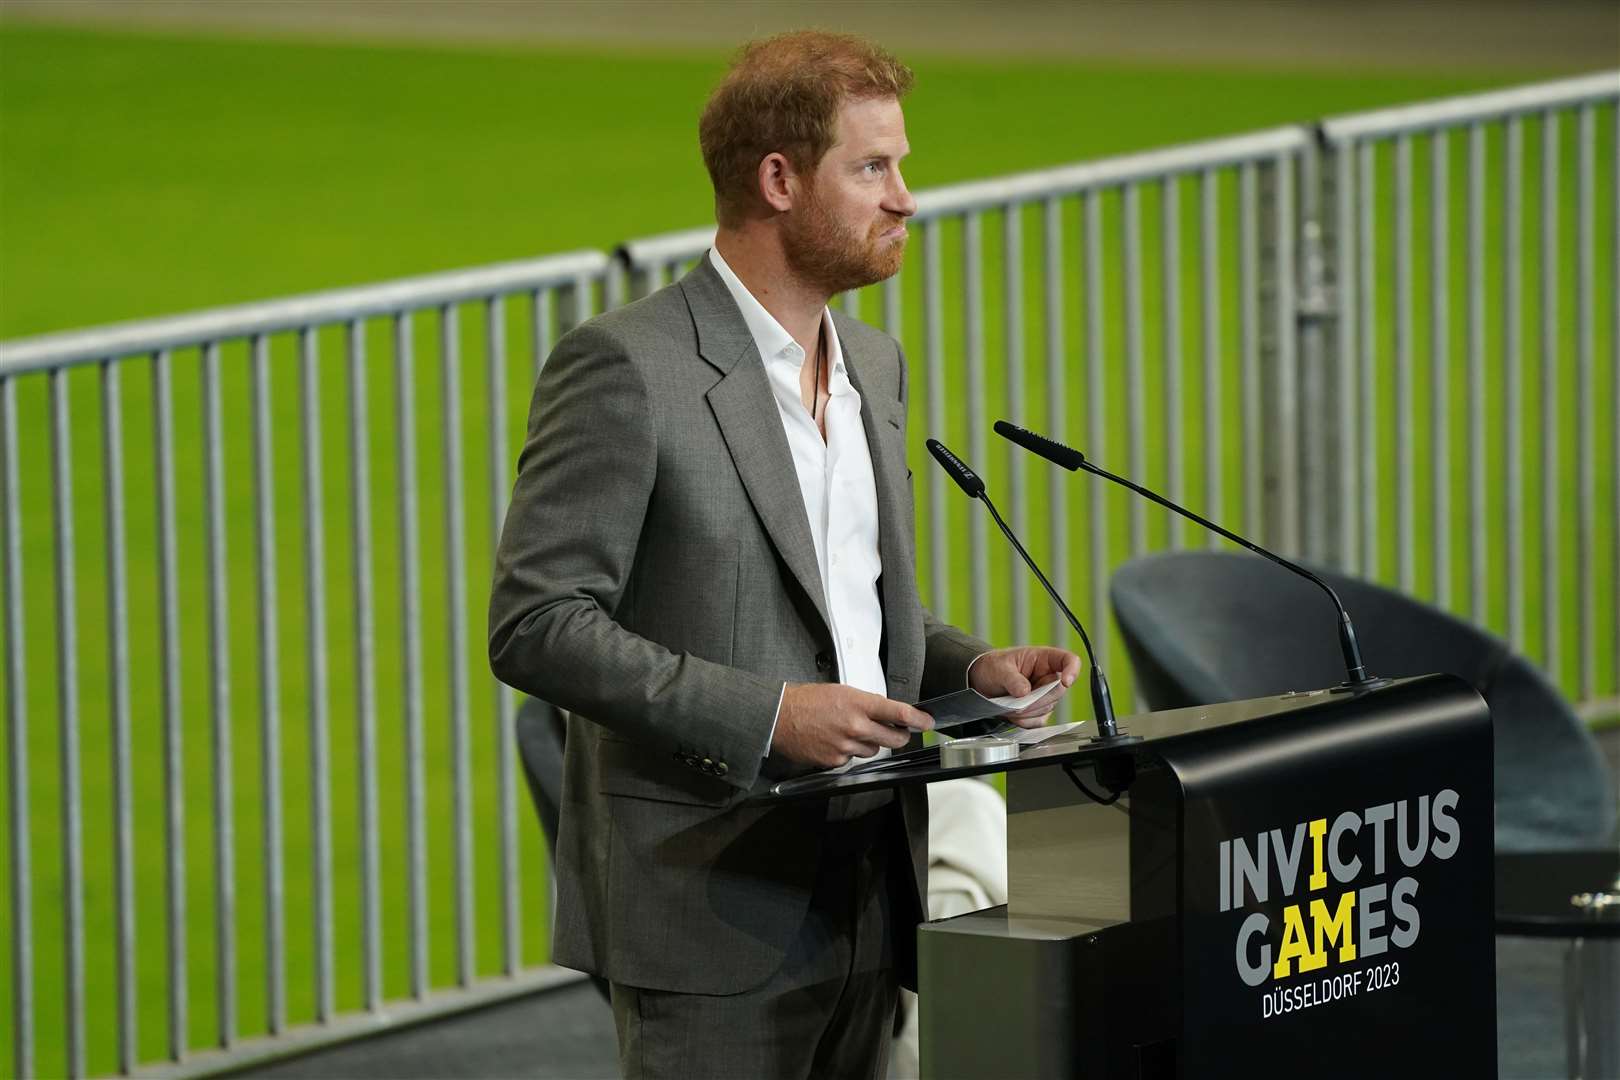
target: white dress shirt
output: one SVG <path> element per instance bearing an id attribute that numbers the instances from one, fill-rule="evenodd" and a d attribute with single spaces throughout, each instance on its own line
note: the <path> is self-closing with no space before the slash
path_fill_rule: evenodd
<path id="1" fill-rule="evenodd" d="M 815 549 L 841 682 L 886 697 L 887 685 L 879 654 L 884 621 L 877 585 L 882 570 L 875 482 L 871 457 L 861 416 L 861 398 L 850 380 L 830 313 L 824 307 L 821 318 L 830 397 L 825 414 L 826 440 L 803 402 L 800 379 L 806 352 L 750 292 L 713 247 L 707 256 L 736 301 L 763 361 L 792 457 Z M 883 747 L 875 758 L 890 752 Z"/>

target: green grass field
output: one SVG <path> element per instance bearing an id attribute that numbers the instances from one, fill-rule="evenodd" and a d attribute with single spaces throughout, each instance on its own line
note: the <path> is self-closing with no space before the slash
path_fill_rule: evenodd
<path id="1" fill-rule="evenodd" d="M 0 22 L 0 339 L 578 248 L 701 223 L 709 206 L 694 117 L 725 60 L 719 55 L 340 45 L 85 32 Z M 914 59 L 919 88 L 907 106 L 916 188 L 1530 80 L 1546 73 L 1375 75 Z M 92 1073 L 113 1071 L 114 1038 L 112 806 L 100 429 L 97 372 L 70 376 L 82 774 L 85 795 L 87 966 Z M 38 1071 L 62 1071 L 63 1002 L 56 663 L 45 380 L 19 379 Z M 144 362 L 126 367 L 124 402 L 131 605 L 140 1053 L 144 1060 L 165 1053 L 162 794 L 150 385 Z M 224 349 L 239 1033 L 264 1031 L 263 854 L 251 458 L 245 348 Z M 175 356 L 191 1044 L 195 1048 L 216 1038 L 211 790 L 199 380 L 194 352 Z M 276 530 L 290 1019 L 314 1017 L 302 491 L 292 342 L 276 341 Z M 348 598 L 352 500 L 348 487 L 341 337 L 321 333 L 339 1009 L 360 1007 L 357 779 L 354 770 L 353 606 Z M 382 326 L 369 332 L 386 995 L 407 993 L 404 810 L 393 416 L 388 341 Z M 421 460 L 431 951 L 434 985 L 454 981 L 454 883 L 451 880 L 442 402 L 429 320 L 419 320 L 415 424 Z M 475 780 L 477 957 L 480 974 L 499 970 L 492 687 L 483 672 L 483 583 L 489 579 L 482 338 L 476 311 L 463 311 L 472 763 Z M 525 960 L 546 958 L 544 849 L 521 801 Z M 1032 423 L 1042 416 L 1038 258 L 1032 217 L 1025 252 L 1028 379 L 1022 404 Z M 998 218 L 986 220 L 986 351 L 994 358 L 1005 334 Z M 511 312 L 508 423 L 520 432 L 529 375 L 526 322 Z M 1200 445 L 1195 288 L 1183 287 L 1189 447 Z M 1144 204 L 1148 355 L 1158 351 L 1157 203 Z M 1241 521 L 1235 421 L 1220 444 L 1226 497 L 1219 509 L 1229 523 Z M 919 274 L 908 270 L 905 339 L 921 376 Z M 953 580 L 966 580 L 968 506 L 951 507 Z M 1236 320 L 1222 323 L 1224 400 L 1235 409 Z M 1073 355 L 1082 339 L 1076 276 L 1067 278 L 1064 336 Z M 1110 561 L 1124 557 L 1126 502 L 1109 496 Z M 1086 496 L 1070 496 L 1069 536 L 1079 558 L 1087 541 Z M 1075 364 L 1065 414 L 1077 424 L 1085 418 L 1084 374 Z M 1183 197 L 1183 260 L 1196 268 L 1193 197 Z M 1111 356 L 1119 347 L 1117 279 L 1106 288 Z M 946 228 L 947 291 L 959 279 L 955 226 Z M 996 361 L 988 411 L 1003 413 L 1009 392 Z M 0 1031 L 11 1040 L 11 981 L 0 983 Z M 913 444 L 926 433 L 922 378 L 914 393 Z M 1158 483 L 1166 465 L 1159 441 L 1149 439 L 1148 478 Z M 1613 687 L 1613 642 L 1605 636 L 1600 686 Z M 947 314 L 949 356 L 961 353 L 961 317 Z M 950 416 L 943 436 L 964 449 L 965 416 Z M 1222 293 L 1233 293 L 1233 245 L 1224 250 Z M 1044 545 L 1044 509 L 1030 514 L 1038 556 Z M 1064 208 L 1071 266 L 1077 208 Z M 1111 408 L 1123 399 L 1117 370 L 1107 376 Z M 1162 389 L 1162 365 L 1150 368 L 1148 401 Z M 980 471 L 1006 479 L 999 449 Z M 1005 602 L 992 608 L 992 627 L 1009 629 Z M 1149 514 L 1151 539 L 1162 543 L 1167 526 Z M 1223 219 L 1232 222 L 1235 192 L 1223 190 Z M 0 917 L 9 969 L 9 908 Z M 1527 298 L 1527 325 L 1535 333 L 1535 297 Z M 1010 572 L 993 547 L 997 582 Z M 919 515 L 928 513 L 919 462 Z"/>

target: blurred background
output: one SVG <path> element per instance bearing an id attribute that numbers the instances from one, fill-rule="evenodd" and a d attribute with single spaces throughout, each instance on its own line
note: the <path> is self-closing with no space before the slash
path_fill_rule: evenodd
<path id="1" fill-rule="evenodd" d="M 903 54 L 926 90 L 907 103 L 914 189 L 1611 66 L 1620 47 L 1613 2 L 1380 2 L 910 3 L 702 3 L 336 2 L 328 3 L 5 0 L 0 191 L 0 336 L 9 337 L 591 246 L 708 222 L 709 192 L 694 138 L 696 112 L 740 40 L 811 24 L 870 34 Z"/>
<path id="2" fill-rule="evenodd" d="M 549 922 L 546 853 L 504 745 L 512 706 L 487 678 L 481 629 L 502 474 L 515 458 L 535 363 L 556 330 L 614 299 L 605 282 L 589 292 L 452 319 L 365 323 L 180 350 L 133 369 L 110 399 L 99 364 L 5 379 L 11 564 L 6 625 L 10 817 L 0 963 L 28 975 L 0 983 L 0 1058 L 46 1075 L 116 1072 L 544 965 Z M 3 0 L 0 4 L 0 341 L 586 249 L 709 224 L 711 196 L 694 137 L 699 109 L 738 43 L 779 30 L 816 25 L 874 36 L 915 67 L 906 176 L 916 191 L 1615 68 L 1620 56 L 1620 5 L 1611 0 L 1378 2 L 894 3 Z M 1535 127 L 1524 166 L 1530 218 L 1554 204 L 1555 248 L 1526 233 L 1531 260 L 1553 251 L 1551 294 L 1531 275 L 1521 304 L 1527 340 L 1550 342 L 1519 409 L 1562 433 L 1547 458 L 1530 435 L 1522 504 L 1504 502 L 1511 459 L 1493 455 L 1487 473 L 1490 549 L 1471 610 L 1462 499 L 1452 529 L 1376 495 L 1383 518 L 1358 540 L 1360 569 L 1513 638 L 1600 730 L 1613 731 L 1620 667 L 1615 571 L 1605 557 L 1581 572 L 1575 525 L 1586 489 L 1596 552 L 1616 547 L 1613 414 L 1599 413 L 1595 455 L 1576 436 L 1583 400 L 1620 401 L 1615 360 L 1615 108 L 1596 108 L 1592 164 L 1583 166 L 1573 118 L 1548 142 Z M 912 253 L 895 297 L 896 332 L 914 359 L 913 454 L 928 433 L 971 447 L 975 420 L 953 403 L 989 381 L 988 410 L 1062 418 L 1084 437 L 1092 384 L 1119 415 L 1144 395 L 1156 410 L 1184 361 L 1188 439 L 1215 467 L 1189 459 L 1187 501 L 1241 530 L 1259 497 L 1245 453 L 1244 366 L 1252 325 L 1202 322 L 1197 178 L 1142 193 L 1142 381 L 1112 363 L 1088 385 L 1079 200 L 1017 208 L 940 224 L 942 313 Z M 923 552 L 922 586 L 946 615 L 1009 639 L 1049 625 L 1001 590 L 979 599 L 965 585 L 985 559 L 999 582 L 1019 577 L 1004 554 L 961 542 Z M 1424 366 L 1418 416 L 1455 415 L 1443 464 L 1402 456 L 1393 404 L 1371 423 L 1372 465 L 1423 471 L 1411 501 L 1425 512 L 1453 479 L 1461 491 L 1468 400 L 1461 369 L 1431 385 Z M 1223 304 L 1244 292 L 1245 181 L 1235 173 L 1210 180 L 1215 293 Z M 1046 504 L 1033 478 L 1022 524 L 1041 558 L 1090 562 L 1088 503 Z M 1441 287 L 1461 297 L 1466 147 L 1455 141 L 1448 175 L 1420 156 L 1418 237 L 1450 206 L 1457 271 Z M 1110 495 L 1101 551 L 1109 567 L 1185 535 Z M 1065 369 L 1054 414 L 1044 373 L 1010 358 L 1049 342 L 1035 282 L 1053 265 Z M 1491 295 L 1503 285 L 1503 130 L 1491 125 L 1485 201 Z M 1155 487 L 1181 471 L 1157 430 L 1105 457 Z M 1552 508 L 1567 530 L 1533 531 L 1519 557 L 1556 570 L 1550 586 L 1503 559 L 1524 519 Z M 1127 347 L 1126 285 L 1098 283 L 1105 355 Z M 1379 322 L 1369 411 L 1396 392 L 1396 329 Z M 1421 364 L 1439 323 L 1462 349 L 1465 310 L 1423 301 L 1415 317 Z M 1099 201 L 1102 265 L 1128 260 L 1119 192 Z M 924 490 L 919 454 L 918 515 L 967 536 L 970 507 Z M 1394 148 L 1376 148 L 1377 229 L 1396 228 Z M 1597 245 L 1584 338 L 1573 305 L 1582 222 Z M 368 535 L 369 629 L 351 590 L 355 532 Z M 1075 608 L 1103 612 L 1099 580 L 1074 570 Z M 395 508 L 410 492 L 420 530 L 412 553 Z M 1387 320 L 1396 298 L 1383 263 L 1369 281 Z M 1507 413 L 1504 375 L 1492 366 L 1487 399 L 1494 419 Z M 1599 193 L 1591 218 L 1574 216 L 1584 167 Z M 1501 312 L 1491 312 L 1484 348 L 1506 364 Z M 1048 263 L 1037 237 L 1044 226 L 1073 240 Z M 1129 708 L 1131 682 L 1116 638 L 1115 695 Z M 995 485 L 1025 474 L 999 458 L 980 467 Z M 354 385 L 373 425 L 352 444 Z M 1188 285 L 1175 295 L 1156 283 L 1172 264 Z M 1408 271 L 1427 283 L 1436 258 L 1422 252 Z M 971 275 L 995 286 L 962 309 Z M 945 362 L 935 377 L 921 363 L 934 339 Z M 999 285 L 1027 264 L 1027 296 Z M 421 655 L 412 661 L 405 626 L 419 627 Z M 874 321 L 887 299 L 852 301 Z M 361 522 L 355 482 L 376 505 Z M 120 933 L 133 959 L 113 973 Z"/>

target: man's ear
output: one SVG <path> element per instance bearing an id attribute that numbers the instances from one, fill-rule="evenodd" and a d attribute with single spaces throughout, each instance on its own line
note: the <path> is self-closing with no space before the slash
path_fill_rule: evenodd
<path id="1" fill-rule="evenodd" d="M 798 197 L 800 179 L 789 160 L 782 153 L 774 152 L 762 158 L 758 168 L 757 181 L 761 197 L 766 205 L 779 213 L 792 210 Z"/>

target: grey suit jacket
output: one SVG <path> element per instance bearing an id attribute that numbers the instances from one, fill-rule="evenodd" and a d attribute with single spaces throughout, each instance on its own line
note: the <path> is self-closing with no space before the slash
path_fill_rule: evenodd
<path id="1" fill-rule="evenodd" d="M 813 885 L 827 807 L 817 802 L 765 808 L 738 804 L 769 780 L 798 770 L 766 752 L 783 682 L 839 681 L 813 543 L 790 452 L 761 359 L 734 300 L 706 258 L 677 284 L 584 324 L 560 340 L 537 383 L 512 499 L 497 553 L 489 620 L 491 666 L 502 681 L 570 712 L 556 866 L 558 898 L 553 961 L 640 987 L 712 994 L 736 993 L 761 983 L 777 969 L 802 922 Z M 905 460 L 906 388 L 903 359 L 893 339 L 857 321 L 834 315 L 850 376 L 858 392 L 875 475 L 882 565 L 883 657 L 890 697 L 907 701 L 963 686 L 967 664 L 989 646 L 928 616 L 916 595 L 912 499 Z M 901 796 L 918 912 L 926 880 L 926 799 L 916 791 Z"/>

